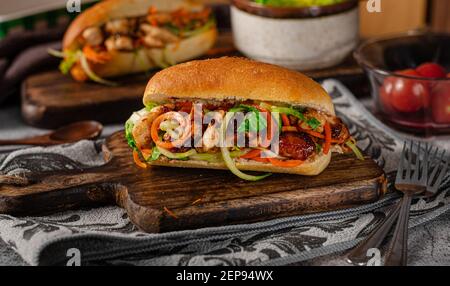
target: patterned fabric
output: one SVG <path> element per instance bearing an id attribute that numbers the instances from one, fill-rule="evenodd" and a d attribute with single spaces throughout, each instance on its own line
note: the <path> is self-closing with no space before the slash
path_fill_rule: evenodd
<path id="1" fill-rule="evenodd" d="M 390 193 L 378 202 L 354 208 L 339 211 L 277 219 L 259 223 L 209 228 L 160 234 L 150 234 L 142 233 L 133 226 L 124 211 L 117 207 L 105 207 L 64 212 L 43 217 L 23 217 L 19 218 L 0 214 L 0 237 L 20 254 L 23 259 L 33 265 L 65 264 L 67 260 L 67 249 L 78 248 L 81 252 L 82 264 L 95 265 L 283 265 L 306 260 L 341 251 L 351 248 L 367 235 L 385 216 L 394 202 L 398 200 L 398 194 Z M 338 114 L 349 127 L 351 132 L 356 138 L 361 149 L 372 156 L 385 170 L 390 178 L 394 177 L 403 137 L 383 125 L 366 110 L 339 82 L 329 80 L 322 83 L 333 97 Z M 101 142 L 83 141 L 72 145 L 65 145 L 48 148 L 31 148 L 0 155 L 0 174 L 11 176 L 31 172 L 61 170 L 74 170 L 103 164 L 100 148 Z M 450 177 L 448 175 L 437 196 L 430 198 L 419 198 L 414 200 L 411 211 L 410 228 L 428 221 L 447 212 L 450 207 Z M 448 140 L 440 141 L 436 139 L 434 143 L 449 150 Z"/>

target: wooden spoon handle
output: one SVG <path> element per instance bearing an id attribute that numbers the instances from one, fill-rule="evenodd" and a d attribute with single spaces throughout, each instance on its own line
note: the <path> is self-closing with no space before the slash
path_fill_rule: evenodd
<path id="1" fill-rule="evenodd" d="M 348 262 L 358 265 L 365 265 L 370 257 L 367 256 L 368 250 L 372 248 L 379 248 L 382 243 L 387 236 L 394 223 L 397 219 L 402 205 L 402 200 L 400 200 L 391 210 L 381 223 L 368 235 L 369 236 L 353 249 L 351 250 L 347 256 Z"/>
<path id="2" fill-rule="evenodd" d="M 44 136 L 39 136 L 21 139 L 5 140 L 0 140 L 0 146 L 15 145 L 39 145 L 46 146 L 54 144 L 54 142 L 53 141 L 49 139 L 48 135 L 42 135 Z"/>
<path id="3" fill-rule="evenodd" d="M 412 199 L 412 195 L 405 194 L 403 198 L 398 221 L 395 229 L 391 243 L 385 258 L 385 266 L 407 266 L 407 249 L 408 227 L 410 207 Z"/>

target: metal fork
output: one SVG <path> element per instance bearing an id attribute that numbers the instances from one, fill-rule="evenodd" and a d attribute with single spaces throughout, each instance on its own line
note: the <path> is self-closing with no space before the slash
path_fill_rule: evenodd
<path id="1" fill-rule="evenodd" d="M 420 143 L 417 144 L 417 151 L 414 155 L 413 148 L 413 142 L 410 142 L 410 148 L 407 148 L 407 143 L 404 144 L 401 159 L 400 166 L 397 172 L 395 184 L 396 189 L 404 193 L 401 203 L 400 213 L 390 246 L 385 258 L 385 266 L 403 266 L 407 264 L 407 247 L 408 227 L 410 207 L 413 196 L 422 193 L 426 191 L 428 195 L 436 193 L 446 173 L 450 158 L 448 158 L 442 166 L 442 159 L 435 165 L 430 174 L 428 173 L 430 163 L 428 158 L 430 157 L 427 144 L 425 145 L 424 152 L 421 148 Z M 437 146 L 434 153 L 431 157 L 436 158 L 438 151 Z M 445 159 L 445 149 L 440 158 Z M 433 151 L 431 147 L 430 154 Z M 413 159 L 415 162 L 413 166 Z"/>
<path id="2" fill-rule="evenodd" d="M 370 248 L 379 248 L 397 219 L 404 202 L 404 200 L 400 200 L 392 209 L 382 222 L 369 234 L 367 238 L 360 243 L 360 244 L 350 251 L 347 257 L 348 262 L 358 265 L 365 265 L 368 259 L 367 252 Z M 425 153 L 427 157 L 426 163 L 426 167 L 428 170 L 428 157 L 437 162 L 428 177 L 433 179 L 438 175 L 435 181 L 425 180 L 427 176 L 422 176 L 420 182 L 419 177 L 419 172 L 412 173 L 413 176 L 417 174 L 417 180 L 419 185 L 422 184 L 421 191 L 427 190 L 426 195 L 430 196 L 434 195 L 437 191 L 445 173 L 446 169 L 439 173 L 437 173 L 438 170 L 443 158 L 445 158 L 445 150 L 440 154 L 438 147 L 428 149 L 427 144 L 425 147 Z M 406 141 L 403 147 L 401 158 L 401 165 L 398 170 L 397 173 L 396 183 L 403 183 L 400 180 L 404 179 L 405 168 L 404 164 L 406 159 L 411 163 L 406 166 L 409 169 L 408 178 L 411 178 L 411 171 L 413 157 L 412 152 L 413 142 L 409 143 L 410 148 L 408 150 Z M 422 165 L 422 174 L 426 174 L 428 172 L 423 172 L 424 163 L 415 166 L 415 169 L 420 170 Z M 418 150 L 420 150 L 420 145 L 418 145 Z M 448 165 L 448 160 L 444 166 Z M 419 189 L 418 191 L 414 194 L 419 194 Z M 429 154 L 433 154 L 430 157 Z"/>

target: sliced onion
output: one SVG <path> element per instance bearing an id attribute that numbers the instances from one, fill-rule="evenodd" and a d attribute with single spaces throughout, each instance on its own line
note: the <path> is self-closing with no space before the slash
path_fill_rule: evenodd
<path id="1" fill-rule="evenodd" d="M 270 111 L 271 111 L 272 107 L 273 106 L 264 102 L 261 102 L 260 105 L 261 107 L 266 109 Z"/>
<path id="2" fill-rule="evenodd" d="M 250 175 L 244 173 L 239 170 L 235 164 L 234 160 L 232 159 L 229 151 L 227 147 L 220 147 L 223 159 L 226 165 L 232 173 L 239 177 L 239 178 L 250 181 L 257 181 L 265 178 L 271 175 L 271 173 L 266 174 L 258 176 Z M 229 120 L 233 117 L 234 113 L 227 113 L 225 117 L 225 119 L 221 127 L 220 138 L 221 145 L 224 146 L 225 139 L 226 133 L 226 127 L 228 124 Z"/>
<path id="3" fill-rule="evenodd" d="M 246 151 L 241 150 L 238 150 L 230 152 L 230 157 L 233 158 L 237 158 L 247 153 L 246 152 Z"/>
<path id="4" fill-rule="evenodd" d="M 161 154 L 169 158 L 170 159 L 185 159 L 198 153 L 196 151 L 195 149 L 192 149 L 186 152 L 182 153 L 175 153 L 171 152 L 168 150 L 161 147 L 154 147 L 157 148 L 160 152 Z"/>
<path id="5" fill-rule="evenodd" d="M 161 121 L 160 128 L 163 131 L 173 130 L 180 126 L 178 122 L 174 120 L 166 120 L 162 122 Z"/>
<path id="6" fill-rule="evenodd" d="M 91 69 L 87 60 L 87 59 L 84 54 L 80 52 L 80 60 L 81 66 L 83 70 L 89 78 L 93 81 L 98 83 L 103 84 L 110 86 L 117 86 L 117 83 L 103 79 L 94 73 Z"/>
<path id="7" fill-rule="evenodd" d="M 202 161 L 212 162 L 216 163 L 221 162 L 223 161 L 221 155 L 219 154 L 199 153 L 189 156 L 190 159 Z"/>
<path id="8" fill-rule="evenodd" d="M 364 160 L 364 156 L 363 155 L 356 145 L 357 144 L 352 143 L 349 139 L 349 141 L 346 141 L 345 143 L 354 153 L 359 160 Z"/>
<path id="9" fill-rule="evenodd" d="M 191 132 L 190 121 L 177 112 L 171 111 L 158 116 L 153 122 L 151 128 L 151 135 L 152 139 L 157 146 L 164 148 L 179 147 L 183 145 L 191 136 Z M 180 135 L 179 138 L 171 142 L 165 142 L 161 141 L 158 135 L 158 129 L 160 129 L 160 125 L 165 119 L 174 120 L 179 123 L 179 128 L 183 129 L 183 131 Z"/>
<path id="10" fill-rule="evenodd" d="M 65 53 L 64 52 L 49 48 L 47 51 L 49 55 L 50 54 L 52 56 L 60 58 L 64 58 L 65 57 Z"/>
<path id="11" fill-rule="evenodd" d="M 271 151 L 271 150 L 260 147 L 256 149 L 259 149 L 263 152 L 261 153 L 265 153 L 267 157 L 265 158 L 274 158 L 284 160 L 288 159 L 288 158 L 280 156 L 281 155 L 274 153 L 276 152 Z"/>

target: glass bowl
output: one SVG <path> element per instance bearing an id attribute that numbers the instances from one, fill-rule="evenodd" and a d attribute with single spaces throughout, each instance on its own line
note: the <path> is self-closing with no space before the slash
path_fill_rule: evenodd
<path id="1" fill-rule="evenodd" d="M 355 58 L 365 71 L 370 81 L 372 97 L 374 101 L 375 113 L 396 127 L 412 132 L 429 134 L 444 133 L 450 134 L 450 34 L 426 32 L 410 32 L 399 36 L 369 40 L 359 46 L 354 53 Z M 432 62 L 441 65 L 447 74 L 447 78 L 425 78 L 414 72 L 417 67 L 426 62 Z"/>

